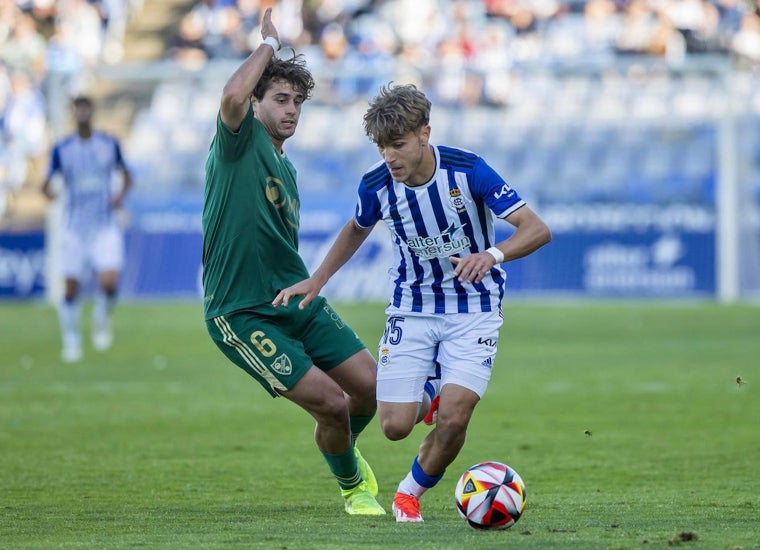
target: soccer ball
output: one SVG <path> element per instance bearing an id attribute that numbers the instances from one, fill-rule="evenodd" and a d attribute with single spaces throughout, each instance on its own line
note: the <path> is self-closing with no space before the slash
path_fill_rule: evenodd
<path id="1" fill-rule="evenodd" d="M 514 525 L 522 515 L 526 502 L 526 494 L 523 480 L 513 469 L 505 464 L 491 461 L 477 464 L 467 469 L 458 480 L 455 490 L 455 499 L 458 512 L 471 527 L 478 529 L 505 529 Z"/>

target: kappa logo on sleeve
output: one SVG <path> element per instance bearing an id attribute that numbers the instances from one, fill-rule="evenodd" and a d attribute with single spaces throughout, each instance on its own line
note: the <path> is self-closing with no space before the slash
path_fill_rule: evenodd
<path id="1" fill-rule="evenodd" d="M 498 199 L 505 195 L 509 196 L 515 192 L 511 189 L 511 187 L 506 183 L 504 183 L 504 184 L 500 190 L 493 195 L 495 199 Z"/>

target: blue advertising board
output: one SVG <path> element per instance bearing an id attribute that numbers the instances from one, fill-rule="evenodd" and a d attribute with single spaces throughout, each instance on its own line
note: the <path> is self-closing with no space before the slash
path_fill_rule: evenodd
<path id="1" fill-rule="evenodd" d="M 43 296 L 45 288 L 45 263 L 44 236 L 41 231 L 21 233 L 0 233 L 0 298 L 31 298 Z"/>
<path id="2" fill-rule="evenodd" d="M 555 204 L 542 207 L 539 213 L 553 231 L 553 241 L 530 256 L 505 264 L 508 277 L 508 295 L 574 295 L 578 296 L 687 298 L 713 296 L 716 289 L 715 213 L 711 206 L 684 204 L 657 205 L 650 204 Z M 121 296 L 130 299 L 201 299 L 201 259 L 202 247 L 200 198 L 196 195 L 183 198 L 175 195 L 163 201 L 134 201 L 130 206 L 131 219 L 126 235 L 127 260 L 121 283 Z M 391 292 L 388 273 L 393 257 L 392 242 L 383 226 L 377 228 L 357 253 L 325 287 L 324 293 L 332 299 L 349 300 L 386 300 Z M 0 234 L 0 297 L 33 297 L 44 294 L 44 237 L 40 234 Z M 309 270 L 316 269 L 338 232 L 351 214 L 350 208 L 320 205 L 322 207 L 302 209 L 300 251 Z M 497 222 L 497 241 L 506 238 L 511 232 L 510 224 Z"/>
<path id="3" fill-rule="evenodd" d="M 541 210 L 541 215 L 553 231 L 553 241 L 543 249 L 510 267 L 510 286 L 515 290 L 577 293 L 587 296 L 663 297 L 682 298 L 714 295 L 716 288 L 716 226 L 714 209 L 703 205 L 683 204 L 622 204 L 605 204 L 550 205 Z"/>

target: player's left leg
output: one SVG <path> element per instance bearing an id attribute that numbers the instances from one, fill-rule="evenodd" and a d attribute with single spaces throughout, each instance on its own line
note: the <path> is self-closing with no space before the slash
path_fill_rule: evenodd
<path id="1" fill-rule="evenodd" d="M 433 376 L 429 376 L 428 379 L 425 383 L 424 388 L 426 399 L 424 405 L 426 404 L 427 412 L 422 421 L 427 425 L 434 425 L 437 420 L 437 415 L 440 402 L 441 380 L 440 365 L 436 364 L 436 371 Z"/>
<path id="2" fill-rule="evenodd" d="M 375 415 L 376 409 L 376 400 L 375 393 L 376 387 L 375 362 L 370 353 L 364 348 L 352 355 L 337 366 L 326 371 L 327 375 L 337 382 L 344 392 L 348 403 L 351 434 L 354 451 L 359 470 L 370 491 L 375 497 L 378 493 L 378 484 L 372 468 L 364 458 L 356 445 L 356 440 Z"/>
<path id="3" fill-rule="evenodd" d="M 466 432 L 476 405 L 480 399 L 479 395 L 471 390 L 453 383 L 447 383 L 442 389 L 437 423 L 434 429 L 429 432 L 422 442 L 419 449 L 418 462 L 423 471 L 434 477 L 442 474 L 458 455 L 464 444 L 466 436 Z"/>
<path id="4" fill-rule="evenodd" d="M 63 229 L 60 240 L 60 249 L 61 267 L 64 277 L 64 295 L 58 307 L 58 313 L 62 338 L 62 348 L 61 357 L 64 362 L 71 363 L 80 361 L 83 355 L 81 332 L 81 317 L 80 280 L 83 278 L 86 252 L 83 240 L 81 236 L 72 231 Z"/>
<path id="5" fill-rule="evenodd" d="M 119 275 L 118 271 L 109 271 L 98 272 L 98 289 L 95 294 L 92 313 L 92 343 L 94 348 L 98 351 L 104 351 L 109 350 L 113 342 L 113 332 L 111 320 L 111 314 L 116 301 Z"/>
<path id="6" fill-rule="evenodd" d="M 91 260 L 96 272 L 98 281 L 98 289 L 95 295 L 92 313 L 92 343 L 94 348 L 99 351 L 109 350 L 113 342 L 112 312 L 117 299 L 119 278 L 124 261 L 124 251 L 123 236 L 121 230 L 115 226 L 108 226 L 97 233 L 91 244 L 90 251 Z"/>
<path id="7" fill-rule="evenodd" d="M 385 513 L 374 498 L 378 493 L 378 483 L 373 471 L 356 446 L 356 440 L 373 418 L 376 412 L 377 405 L 375 393 L 376 387 L 376 362 L 357 335 L 340 317 L 324 299 L 319 299 L 312 302 L 307 309 L 313 311 L 307 317 L 310 322 L 295 328 L 302 340 L 306 351 L 318 367 L 340 387 L 344 394 L 348 409 L 353 459 L 363 482 L 354 489 L 347 490 L 343 487 L 341 492 L 345 500 L 346 511 L 351 514 L 366 514 Z M 373 498 L 368 498 L 365 491 Z M 327 456 L 328 462 L 333 460 Z"/>
<path id="8" fill-rule="evenodd" d="M 72 277 L 66 277 L 64 284 L 64 296 L 59 308 L 59 319 L 61 330 L 63 345 L 61 355 L 62 360 L 67 363 L 72 363 L 80 361 L 83 355 L 81 339 L 81 303 L 79 299 L 79 290 L 80 286 L 78 280 Z"/>
<path id="9" fill-rule="evenodd" d="M 376 500 L 367 482 L 363 480 L 350 435 L 349 412 L 343 390 L 319 369 L 313 366 L 290 390 L 281 393 L 285 398 L 297 404 L 311 414 L 317 422 L 315 433 L 316 443 L 340 487 L 346 512 L 352 515 L 384 515 L 385 511 Z"/>

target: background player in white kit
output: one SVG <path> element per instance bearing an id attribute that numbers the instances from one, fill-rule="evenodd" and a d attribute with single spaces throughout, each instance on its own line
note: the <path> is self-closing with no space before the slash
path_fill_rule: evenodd
<path id="1" fill-rule="evenodd" d="M 124 261 L 123 235 L 116 214 L 123 204 L 125 195 L 132 185 L 132 177 L 123 157 L 118 139 L 101 131 L 95 130 L 92 125 L 94 106 L 90 97 L 79 96 L 72 100 L 76 130 L 56 143 L 52 149 L 50 165 L 42 190 L 51 199 L 57 195 L 51 184 L 56 173 L 62 176 L 63 212 L 60 231 L 60 256 L 62 273 L 65 279 L 64 296 L 59 308 L 59 317 L 63 341 L 62 358 L 65 362 L 74 362 L 82 359 L 81 314 L 80 286 L 87 279 L 88 269 L 93 269 L 97 277 L 98 290 L 95 295 L 92 317 L 92 344 L 97 351 L 104 351 L 111 346 L 113 338 L 110 315 L 117 294 L 119 277 Z M 121 189 L 113 190 L 114 175 L 118 172 L 122 174 Z"/>
<path id="2" fill-rule="evenodd" d="M 295 295 L 304 295 L 300 308 L 312 301 L 334 273 L 355 253 L 379 220 L 385 223 L 394 242 L 395 266 L 388 271 L 394 285 L 384 334 L 379 345 L 377 381 L 378 414 L 383 433 L 391 440 L 405 439 L 420 420 L 436 426 L 423 440 L 409 472 L 398 486 L 392 508 L 398 522 L 423 522 L 419 499 L 424 492 L 436 485 L 462 448 L 473 411 L 488 386 L 502 323 L 501 303 L 507 277 L 499 264 L 528 255 L 551 240 L 550 230 L 509 185 L 478 155 L 458 148 L 430 145 L 430 101 L 413 85 L 384 86 L 364 116 L 364 131 L 377 146 L 383 159 L 364 174 L 359 186 L 355 217 L 344 226 L 321 265 L 310 278 L 279 292 L 274 305 L 285 304 Z M 516 227 L 513 235 L 495 244 L 494 217 L 501 218 Z M 439 365 L 440 380 L 428 380 Z M 432 413 L 437 404 L 437 420 Z"/>

